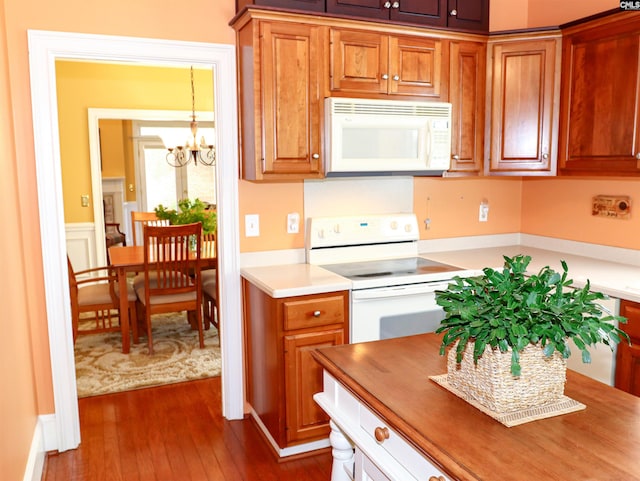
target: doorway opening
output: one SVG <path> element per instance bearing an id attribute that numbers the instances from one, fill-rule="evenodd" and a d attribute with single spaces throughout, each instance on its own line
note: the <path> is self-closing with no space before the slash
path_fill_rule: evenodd
<path id="1" fill-rule="evenodd" d="M 57 118 L 57 98 L 55 80 L 55 59 L 73 59 L 119 61 L 150 64 L 210 66 L 216 77 L 215 88 L 216 109 L 220 119 L 227 119 L 217 127 L 219 158 L 217 189 L 220 207 L 218 213 L 220 221 L 219 240 L 221 288 L 219 310 L 226 323 L 222 333 L 222 367 L 223 415 L 229 419 L 241 419 L 244 413 L 243 370 L 239 261 L 237 121 L 234 46 L 138 38 L 29 30 L 28 37 L 35 157 L 45 292 L 55 411 L 54 420 L 45 427 L 46 449 L 63 451 L 77 447 L 80 442 L 78 407 L 76 396 L 69 300 L 61 184 L 60 151 Z"/>

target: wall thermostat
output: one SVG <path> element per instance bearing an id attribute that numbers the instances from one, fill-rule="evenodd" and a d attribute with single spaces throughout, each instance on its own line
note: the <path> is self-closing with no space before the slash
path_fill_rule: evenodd
<path id="1" fill-rule="evenodd" d="M 592 215 L 613 218 L 627 219 L 630 217 L 631 207 L 631 200 L 629 196 L 598 195 L 593 197 L 592 208 Z"/>

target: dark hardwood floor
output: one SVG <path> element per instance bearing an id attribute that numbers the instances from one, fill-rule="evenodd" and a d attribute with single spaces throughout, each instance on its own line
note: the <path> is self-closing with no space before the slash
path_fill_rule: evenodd
<path id="1" fill-rule="evenodd" d="M 45 464 L 43 481 L 214 481 L 237 481 L 241 480 L 280 481 L 326 481 L 330 480 L 331 454 L 327 452 L 304 458 L 279 463 L 251 420 L 227 421 L 221 416 L 221 383 L 220 377 L 88 398 L 79 399 L 82 444 L 75 450 L 49 455 Z"/>

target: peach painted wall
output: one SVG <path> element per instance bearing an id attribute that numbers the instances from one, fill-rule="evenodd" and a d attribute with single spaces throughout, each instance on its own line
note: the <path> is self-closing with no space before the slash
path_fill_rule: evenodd
<path id="1" fill-rule="evenodd" d="M 240 235 L 240 252 L 250 252 L 287 249 L 295 249 L 304 247 L 304 229 L 301 228 L 299 234 L 286 234 L 286 222 L 287 214 L 293 212 L 300 212 L 300 217 L 304 220 L 304 204 L 303 200 L 304 190 L 303 182 L 268 184 L 254 183 L 240 180 L 239 185 Z M 260 237 L 245 237 L 244 218 L 245 214 L 260 214 Z"/>
<path id="2" fill-rule="evenodd" d="M 11 273 L 11 285 L 4 289 L 3 303 L 0 380 L 3 386 L 10 386 L 11 396 L 1 395 L 0 420 L 3 434 L 0 446 L 0 470 L 3 479 L 23 479 L 37 415 L 53 413 L 54 409 L 47 329 L 39 217 L 33 142 L 33 130 L 27 42 L 27 30 L 31 29 L 116 35 L 234 44 L 234 33 L 228 23 L 235 13 L 235 0 L 189 0 L 185 2 L 158 2 L 154 0 L 111 0 L 107 2 L 88 2 L 84 0 L 66 0 L 62 2 L 39 0 L 0 0 L 0 90 L 1 106 L 0 138 L 5 149 L 0 187 L 0 199 L 4 207 L 3 226 L 12 236 L 3 236 L 0 245 L 2 251 L 11 255 L 2 257 L 3 271 Z M 199 19 L 194 28 L 194 14 Z"/>
<path id="3" fill-rule="evenodd" d="M 633 249 L 640 249 L 640 217 L 638 209 L 640 204 L 640 180 L 556 178 L 552 179 L 528 179 L 523 182 L 522 193 L 523 214 L 522 223 L 522 232 L 525 233 Z M 592 216 L 591 211 L 592 197 L 596 195 L 629 195 L 632 199 L 631 219 L 621 220 Z"/>
<path id="4" fill-rule="evenodd" d="M 26 200 L 21 198 L 18 177 L 18 156 L 16 147 L 5 28 L 4 1 L 0 0 L 0 106 L 0 143 L 3 147 L 4 153 L 1 163 L 0 188 L 0 203 L 3 207 L 2 224 L 6 235 L 0 236 L 0 265 L 4 274 L 0 277 L 0 290 L 2 298 L 2 313 L 0 317 L 0 384 L 2 390 L 0 399 L 0 478 L 10 480 L 23 479 L 26 457 L 36 423 L 38 411 L 31 338 L 30 309 L 27 293 L 29 291 L 24 248 L 21 241 L 24 236 L 24 225 L 28 220 L 20 211 Z"/>
<path id="5" fill-rule="evenodd" d="M 462 236 L 471 236 L 519 232 L 521 215 L 521 189 L 522 183 L 519 178 L 507 179 L 483 178 L 478 179 L 466 178 L 414 178 L 414 211 L 419 218 L 421 239 L 435 239 Z M 479 205 L 485 198 L 489 204 L 488 222 L 478 222 Z M 426 218 L 430 219 L 429 230 L 423 223 Z"/>
<path id="6" fill-rule="evenodd" d="M 566 0 L 562 1 L 554 0 L 529 0 L 528 15 L 528 20 L 527 25 L 531 28 L 554 25 L 560 25 L 581 18 L 612 9 L 618 9 L 620 5 L 619 0 Z M 491 6 L 493 9 L 494 3 L 492 0 Z"/>

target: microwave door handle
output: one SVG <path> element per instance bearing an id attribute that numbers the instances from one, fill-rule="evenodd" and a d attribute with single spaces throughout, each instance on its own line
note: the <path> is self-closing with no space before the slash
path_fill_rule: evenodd
<path id="1" fill-rule="evenodd" d="M 427 122 L 427 158 L 430 165 L 431 165 L 431 157 L 432 139 L 432 135 L 430 122 Z"/>

